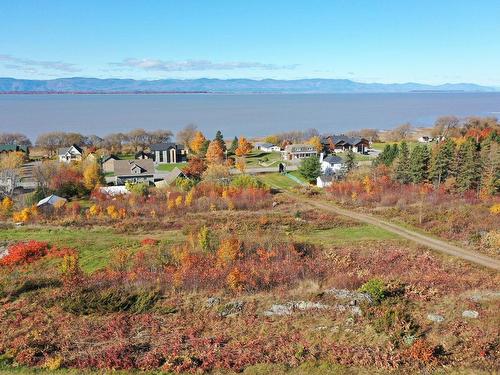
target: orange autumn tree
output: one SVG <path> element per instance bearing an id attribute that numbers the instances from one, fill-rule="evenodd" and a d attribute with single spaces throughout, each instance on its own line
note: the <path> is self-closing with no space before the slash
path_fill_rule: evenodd
<path id="1" fill-rule="evenodd" d="M 190 147 L 193 152 L 198 153 L 200 152 L 202 148 L 204 143 L 205 143 L 206 139 L 202 132 L 198 131 L 190 143 Z"/>
<path id="2" fill-rule="evenodd" d="M 240 137 L 238 141 L 238 146 L 235 152 L 237 156 L 242 157 L 247 155 L 253 149 L 253 145 L 244 137 Z"/>
<path id="3" fill-rule="evenodd" d="M 211 141 L 208 147 L 206 155 L 206 159 L 209 164 L 221 164 L 224 158 L 224 154 L 223 149 L 222 149 L 218 140 L 215 140 Z"/>

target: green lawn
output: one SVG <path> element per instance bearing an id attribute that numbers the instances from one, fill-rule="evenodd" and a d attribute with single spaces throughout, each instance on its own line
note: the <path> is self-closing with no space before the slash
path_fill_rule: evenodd
<path id="1" fill-rule="evenodd" d="M 156 170 L 161 171 L 167 171 L 167 172 L 171 171 L 176 167 L 180 169 L 184 168 L 187 164 L 186 162 L 181 162 L 183 163 L 174 163 L 164 164 L 160 164 L 156 166 Z"/>
<path id="2" fill-rule="evenodd" d="M 246 161 L 247 167 L 260 167 L 259 160 L 263 160 L 263 162 L 267 165 L 273 162 L 275 163 L 282 160 L 280 152 L 276 152 L 268 153 L 257 150 L 253 150 L 250 154 L 246 156 Z"/>
<path id="3" fill-rule="evenodd" d="M 85 271 L 90 273 L 105 266 L 109 261 L 114 251 L 121 249 L 131 250 L 140 248 L 140 240 L 145 237 L 153 237 L 165 242 L 176 242 L 182 239 L 182 234 L 178 231 L 169 231 L 163 232 L 159 235 L 132 235 L 117 233 L 111 228 L 97 228 L 89 229 L 67 228 L 62 227 L 46 228 L 39 226 L 30 226 L 17 228 L 0 230 L 0 241 L 4 240 L 9 241 L 18 241 L 35 240 L 48 242 L 59 247 L 69 247 L 77 249 L 79 253 L 80 264 Z"/>
<path id="4" fill-rule="evenodd" d="M 277 173 L 264 173 L 266 174 L 261 174 L 255 175 L 259 180 L 272 188 L 279 189 L 290 189 L 294 187 L 299 186 L 299 184 L 288 177 L 284 175 Z"/>
<path id="5" fill-rule="evenodd" d="M 365 224 L 367 225 L 360 225 L 352 227 L 344 227 L 321 230 L 317 230 L 304 234 L 297 235 L 301 240 L 305 240 L 324 245 L 332 244 L 339 245 L 363 241 L 378 240 L 387 240 L 400 238 L 398 236 L 392 233 L 378 227 Z"/>

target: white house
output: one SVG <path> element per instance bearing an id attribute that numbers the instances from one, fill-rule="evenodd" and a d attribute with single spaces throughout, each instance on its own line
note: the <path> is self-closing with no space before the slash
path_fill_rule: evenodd
<path id="1" fill-rule="evenodd" d="M 264 143 L 259 142 L 255 144 L 255 148 L 256 146 L 257 150 L 260 150 L 264 152 L 280 152 L 281 150 L 281 148 L 271 143 L 262 142 Z"/>
<path id="2" fill-rule="evenodd" d="M 325 158 L 323 153 L 321 153 L 320 156 L 321 171 L 323 175 L 328 176 L 332 176 L 330 175 L 337 174 L 341 170 L 343 163 L 343 159 L 340 157 L 335 155 L 331 155 L 326 157 Z"/>
<path id="3" fill-rule="evenodd" d="M 62 162 L 69 163 L 73 161 L 81 161 L 82 159 L 83 154 L 83 150 L 78 146 L 74 144 L 68 147 L 60 148 L 59 147 L 58 153 L 59 161 Z"/>
<path id="4" fill-rule="evenodd" d="M 424 136 L 426 135 L 422 136 L 418 138 L 418 142 L 423 143 L 429 143 L 433 141 L 434 139 L 432 137 L 428 136 Z"/>

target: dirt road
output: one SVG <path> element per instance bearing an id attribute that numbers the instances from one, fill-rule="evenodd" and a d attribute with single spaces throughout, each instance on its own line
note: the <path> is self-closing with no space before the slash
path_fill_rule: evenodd
<path id="1" fill-rule="evenodd" d="M 396 224 L 391 223 L 373 216 L 343 209 L 333 204 L 300 197 L 294 194 L 293 197 L 302 202 L 333 213 L 349 217 L 353 219 L 379 227 L 402 237 L 440 252 L 472 262 L 500 272 L 500 261 L 477 252 L 470 250 L 464 249 L 460 247 L 438 239 L 405 228 Z"/>

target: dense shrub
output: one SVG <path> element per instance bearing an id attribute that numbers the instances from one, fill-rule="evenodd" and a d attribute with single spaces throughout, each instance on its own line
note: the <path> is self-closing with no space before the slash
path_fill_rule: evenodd
<path id="1" fill-rule="evenodd" d="M 32 240 L 27 242 L 21 242 L 8 246 L 8 254 L 4 257 L 0 259 L 0 266 L 11 266 L 30 263 L 35 261 L 46 255 L 50 251 L 50 246 L 45 242 L 41 242 Z"/>

